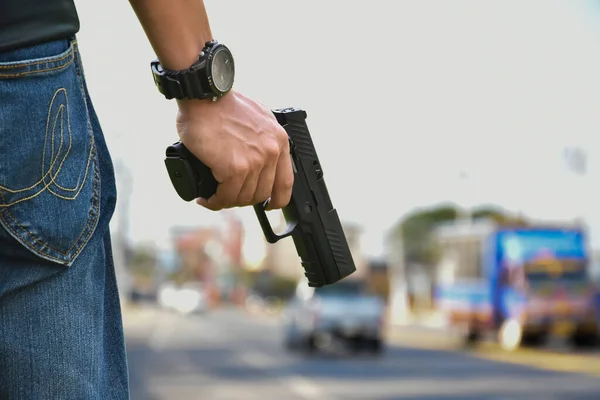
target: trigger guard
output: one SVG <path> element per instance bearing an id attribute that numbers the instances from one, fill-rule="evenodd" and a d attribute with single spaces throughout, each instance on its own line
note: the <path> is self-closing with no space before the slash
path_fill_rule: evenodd
<path id="1" fill-rule="evenodd" d="M 254 209 L 267 242 L 273 244 L 277 242 L 282 239 L 292 235 L 297 225 L 297 223 L 288 224 L 286 230 L 282 234 L 278 234 L 274 232 L 269 220 L 266 214 L 266 208 L 270 202 L 270 198 L 265 201 L 265 202 L 257 204 L 253 206 Z"/>

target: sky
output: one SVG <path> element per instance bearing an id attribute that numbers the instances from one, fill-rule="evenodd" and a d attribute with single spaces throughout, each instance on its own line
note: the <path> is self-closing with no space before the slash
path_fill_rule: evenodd
<path id="1" fill-rule="evenodd" d="M 600 191 L 596 193 L 594 183 L 599 182 L 600 80 L 600 5 L 589 1 L 393 1 L 379 0 L 364 1 L 212 0 L 206 1 L 214 37 L 232 49 L 236 62 L 236 89 L 274 108 L 292 106 L 304 108 L 333 202 L 343 220 L 360 224 L 365 228 L 364 247 L 367 254 L 380 255 L 382 234 L 413 208 L 450 200 L 466 208 L 489 202 L 536 218 L 567 219 L 582 215 L 589 223 L 594 243 L 600 246 Z M 162 98 L 153 85 L 148 63 L 155 57 L 127 0 L 95 2 L 77 0 L 82 27 L 79 40 L 90 92 L 116 163 L 125 165 L 133 180 L 129 208 L 129 236 L 134 242 L 151 241 L 167 247 L 171 226 L 217 224 L 222 215 L 179 200 L 172 188 L 163 163 L 165 147 L 178 139 L 174 126 L 176 104 Z M 579 179 L 566 170 L 563 155 L 564 146 L 581 146 L 589 153 L 588 176 Z M 260 234 L 258 223 L 250 207 L 240 211 L 248 227 Z M 127 196 L 125 173 L 118 173 L 122 199 Z"/>

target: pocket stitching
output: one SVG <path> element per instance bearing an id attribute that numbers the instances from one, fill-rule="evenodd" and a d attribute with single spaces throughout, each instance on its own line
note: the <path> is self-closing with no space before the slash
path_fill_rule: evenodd
<path id="1" fill-rule="evenodd" d="M 30 200 L 39 195 L 44 191 L 47 190 L 55 196 L 65 200 L 75 200 L 83 188 L 84 183 L 78 188 L 68 189 L 63 187 L 56 182 L 56 178 L 59 174 L 72 146 L 72 135 L 71 131 L 68 95 L 65 88 L 60 88 L 55 93 L 50 103 L 47 120 L 43 154 L 42 157 L 42 168 L 45 168 L 45 155 L 49 133 L 48 128 L 51 113 L 56 97 L 60 92 L 64 92 L 67 111 L 66 117 L 68 122 L 67 128 L 69 133 L 70 143 L 69 147 L 61 161 L 57 171 L 53 176 L 52 171 L 59 157 L 52 161 L 48 171 L 42 174 L 42 178 L 37 182 L 27 188 L 13 189 L 0 185 L 0 192 L 4 191 L 13 194 L 22 193 L 33 189 L 42 183 L 45 185 L 37 192 L 24 198 L 8 203 L 3 203 L 3 197 L 1 197 L 0 208 L 7 208 L 19 203 Z M 86 166 L 83 182 L 86 180 L 93 154 L 95 144 L 93 135 L 91 132 L 91 127 L 88 121 L 88 130 L 90 130 L 90 149 Z M 51 187 L 53 183 L 59 189 L 72 192 L 77 191 L 74 197 L 63 196 L 54 192 Z M 64 109 L 65 105 L 61 104 L 52 128 L 52 138 L 54 138 L 56 127 L 56 121 L 60 115 L 60 112 Z M 64 136 L 64 132 L 61 127 L 61 143 L 59 147 L 58 155 L 62 146 L 62 140 Z M 45 182 L 48 175 L 52 176 L 50 182 Z M 52 144 L 54 147 L 54 140 L 52 139 Z"/>
<path id="2" fill-rule="evenodd" d="M 53 57 L 49 57 L 43 60 L 33 61 L 28 62 L 18 63 L 7 65 L 0 65 L 0 69 L 9 69 L 23 67 L 28 66 L 39 65 L 45 63 L 53 63 L 62 61 L 69 57 L 73 52 L 73 47 L 71 47 L 66 54 L 57 58 Z M 72 45 L 74 45 L 78 42 L 74 41 L 73 40 Z"/>
<path id="3" fill-rule="evenodd" d="M 85 184 L 88 175 L 91 162 L 93 157 L 95 146 L 94 137 L 88 122 L 88 130 L 90 130 L 90 149 L 84 175 L 81 186 L 73 188 L 63 188 L 56 180 L 72 147 L 72 136 L 70 120 L 68 94 L 65 88 L 60 88 L 55 94 L 49 108 L 48 120 L 49 120 L 54 100 L 59 91 L 63 90 L 66 99 L 67 119 L 67 128 L 70 142 L 65 154 L 55 174 L 52 174 L 52 170 L 55 164 L 55 161 L 51 163 L 48 172 L 42 175 L 42 179 L 45 184 L 46 178 L 50 174 L 51 179 L 47 186 L 48 191 L 57 197 L 66 200 L 76 200 Z M 64 196 L 55 192 L 52 188 L 52 184 L 62 190 L 70 192 L 77 192 L 71 197 Z M 45 165 L 46 143 L 48 136 L 46 132 L 43 154 L 43 169 Z M 62 139 L 64 136 L 64 130 L 61 126 L 61 143 L 57 155 L 58 155 L 62 146 Z M 54 133 L 56 129 L 56 123 L 52 130 L 52 137 L 54 137 Z M 61 105 L 61 109 L 64 110 L 65 106 Z M 54 147 L 54 141 L 52 138 L 52 144 Z M 63 123 L 61 119 L 61 124 Z M 48 128 L 46 128 L 47 133 Z"/>
<path id="4" fill-rule="evenodd" d="M 18 73 L 10 74 L 6 74 L 0 73 L 0 77 L 3 78 L 15 78 L 23 76 L 49 72 L 56 71 L 63 69 L 71 65 L 72 61 L 72 60 L 67 63 L 56 67 L 48 68 L 42 70 L 30 71 L 26 71 Z"/>
<path id="5" fill-rule="evenodd" d="M 57 59 L 52 59 L 36 61 L 31 63 L 25 63 L 14 65 L 0 65 L 0 70 L 5 69 L 10 69 L 25 68 L 46 63 L 51 65 L 54 64 L 59 63 L 66 59 L 70 57 L 70 59 L 62 64 L 53 67 L 49 67 L 33 70 L 26 70 L 21 72 L 13 73 L 0 73 L 0 78 L 17 78 L 22 76 L 33 75 L 61 70 L 73 64 L 75 58 L 74 55 L 74 50 L 72 46 L 68 53 L 64 56 Z"/>
<path id="6" fill-rule="evenodd" d="M 4 208 L 4 212 L 0 212 L 0 219 L 4 222 L 4 226 L 13 233 L 16 237 L 21 238 L 18 232 L 16 232 L 10 223 L 6 220 L 5 216 L 8 216 L 20 229 L 25 235 L 30 237 L 35 242 L 64 257 L 69 259 L 69 262 L 73 260 L 79 254 L 94 231 L 94 230 L 90 225 L 94 226 L 98 222 L 100 214 L 99 209 L 99 178 L 96 163 L 95 174 L 93 181 L 92 196 L 92 205 L 89 214 L 93 212 L 96 214 L 94 218 L 88 218 L 86 225 L 72 245 L 65 254 L 55 249 L 34 235 L 21 225 L 19 223 L 9 211 L 8 208 Z M 51 259 L 62 264 L 65 261 L 48 254 L 43 254 L 44 257 Z M 78 243 L 80 243 L 73 255 L 69 258 L 68 255 Z M 87 229 L 88 232 L 86 236 L 82 241 L 81 237 Z M 0 198 L 3 198 L 2 193 L 0 193 Z M 35 249 L 37 254 L 39 251 Z"/>

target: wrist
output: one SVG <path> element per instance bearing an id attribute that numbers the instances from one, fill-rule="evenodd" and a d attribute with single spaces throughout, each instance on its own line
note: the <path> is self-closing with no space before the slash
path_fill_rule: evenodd
<path id="1" fill-rule="evenodd" d="M 233 95 L 233 89 L 226 94 L 220 97 L 215 100 L 211 99 L 177 99 L 177 104 L 180 111 L 184 114 L 188 114 L 197 112 L 197 111 L 206 109 L 208 107 L 214 107 L 218 103 L 229 100 Z"/>
<path id="2" fill-rule="evenodd" d="M 203 109 L 210 106 L 214 101 L 211 99 L 176 99 L 178 107 L 181 113 L 187 114 L 195 112 L 196 110 Z"/>
<path id="3" fill-rule="evenodd" d="M 205 43 L 213 38 L 211 29 L 203 0 L 192 1 L 184 0 L 169 0 L 167 8 L 164 0 L 129 0 L 161 64 L 165 69 L 176 70 L 183 70 L 189 68 L 197 58 Z"/>
<path id="4" fill-rule="evenodd" d="M 197 37 L 190 38 L 177 43 L 169 47 L 157 52 L 157 57 L 164 69 L 176 71 L 185 70 L 189 68 L 196 62 L 206 42 L 213 40 L 212 35 L 208 33 L 202 36 L 203 41 L 199 41 Z"/>

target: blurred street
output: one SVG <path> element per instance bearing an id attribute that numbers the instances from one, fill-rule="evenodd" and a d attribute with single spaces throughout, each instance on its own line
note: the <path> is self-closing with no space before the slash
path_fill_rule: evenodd
<path id="1" fill-rule="evenodd" d="M 324 400 L 350 399 L 375 400 L 409 399 L 422 400 L 550 399 L 571 400 L 587 400 L 598 398 L 600 383 L 596 377 L 562 372 L 546 371 L 527 366 L 500 362 L 458 352 L 409 348 L 391 345 L 382 357 L 364 356 L 339 357 L 323 356 L 309 357 L 289 353 L 283 348 L 281 326 L 277 317 L 253 316 L 236 309 L 220 309 L 203 315 L 185 316 L 149 308 L 125 311 L 125 324 L 130 367 L 132 400 L 195 399 L 226 400 L 282 399 L 297 400 L 319 399 Z"/>

